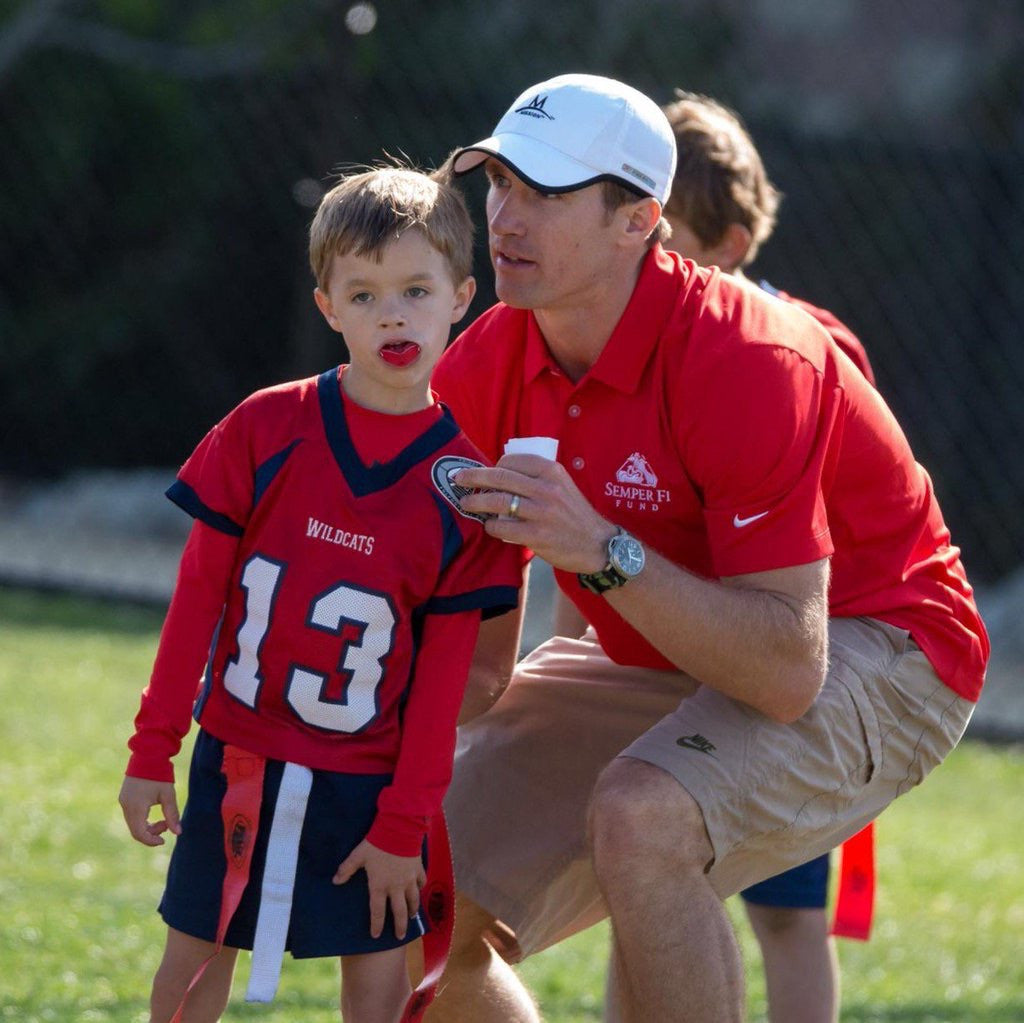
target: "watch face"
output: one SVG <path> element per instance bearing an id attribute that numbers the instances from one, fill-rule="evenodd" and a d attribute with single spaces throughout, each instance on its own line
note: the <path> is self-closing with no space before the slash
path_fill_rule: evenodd
<path id="1" fill-rule="evenodd" d="M 636 576 L 643 568 L 645 564 L 645 551 L 640 542 L 628 534 L 624 535 L 620 534 L 612 540 L 609 551 L 610 559 L 614 567 L 628 578 Z"/>

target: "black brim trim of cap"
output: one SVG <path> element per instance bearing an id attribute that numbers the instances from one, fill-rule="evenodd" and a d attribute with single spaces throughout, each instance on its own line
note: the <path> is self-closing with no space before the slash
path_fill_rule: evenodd
<path id="1" fill-rule="evenodd" d="M 624 187 L 639 198 L 657 198 L 659 197 L 638 187 L 636 183 L 617 175 L 609 173 L 599 174 L 577 183 L 561 186 L 547 186 L 532 178 L 504 156 L 487 149 L 471 146 L 461 150 L 452 160 L 452 166 L 465 153 L 474 152 L 483 154 L 484 158 L 471 167 L 460 171 L 454 170 L 455 177 L 459 177 L 472 173 L 481 167 L 488 157 L 494 158 L 513 171 L 517 177 L 530 187 L 543 194 L 563 194 L 579 190 L 604 181 L 611 181 Z"/>

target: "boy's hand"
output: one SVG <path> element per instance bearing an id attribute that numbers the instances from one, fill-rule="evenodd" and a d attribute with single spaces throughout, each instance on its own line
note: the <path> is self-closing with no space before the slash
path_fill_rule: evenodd
<path id="1" fill-rule="evenodd" d="M 421 856 L 402 857 L 385 852 L 364 839 L 339 866 L 333 880 L 333 884 L 344 884 L 360 869 L 366 869 L 369 886 L 370 910 L 370 930 L 372 938 L 378 938 L 382 934 L 386 910 L 389 902 L 394 919 L 396 938 L 405 938 L 409 918 L 419 911 L 420 891 L 426 879 Z"/>
<path id="2" fill-rule="evenodd" d="M 174 784 L 125 776 L 119 796 L 119 800 L 127 826 L 134 839 L 147 846 L 159 846 L 166 842 L 161 833 L 168 831 L 175 835 L 180 835 L 181 829 Z M 152 823 L 148 821 L 149 811 L 152 806 L 160 806 L 165 818 Z"/>

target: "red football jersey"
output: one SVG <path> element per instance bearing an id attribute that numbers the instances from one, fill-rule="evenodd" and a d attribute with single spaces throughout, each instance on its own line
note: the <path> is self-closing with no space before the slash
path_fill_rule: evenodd
<path id="1" fill-rule="evenodd" d="M 482 458 L 441 404 L 407 417 L 389 417 L 351 406 L 340 389 L 338 368 L 314 378 L 269 388 L 249 397 L 209 432 L 183 467 L 168 496 L 203 523 L 235 541 L 227 579 L 222 580 L 223 609 L 194 716 L 212 735 L 256 753 L 316 768 L 353 773 L 391 773 L 397 765 L 410 689 L 425 669 L 455 691 L 460 699 L 468 656 L 459 655 L 460 672 L 451 673 L 435 643 L 428 645 L 435 662 L 427 667 L 417 661 L 425 624 L 435 617 L 473 613 L 496 614 L 516 606 L 522 563 L 516 548 L 487 536 L 479 519 L 462 513 L 448 474 Z M 139 718 L 129 773 L 151 778 L 157 749 L 167 763 L 167 722 L 177 704 L 196 695 L 196 678 L 174 678 L 175 653 L 161 651 Z M 408 443 L 387 460 L 363 463 L 348 421 L 356 415 L 386 432 L 400 419 L 414 421 Z M 182 641 L 182 628 L 166 628 L 160 647 Z M 210 633 L 183 637 L 209 651 Z M 448 747 L 448 736 L 437 735 L 440 749 Z"/>
<path id="2" fill-rule="evenodd" d="M 449 347 L 434 373 L 434 385 L 474 443 L 495 460 L 510 436 L 548 435 L 559 439 L 558 459 L 599 513 L 688 570 L 711 578 L 803 565 L 831 555 L 830 611 L 833 616 L 871 616 L 909 630 L 949 688 L 972 700 L 979 694 L 990 647 L 956 548 L 952 545 L 926 471 L 917 464 L 898 424 L 878 393 L 810 316 L 788 303 L 763 296 L 714 269 L 700 268 L 657 247 L 647 256 L 630 302 L 594 366 L 574 384 L 553 361 L 532 313 L 499 304 L 484 314 Z M 672 665 L 601 598 L 582 588 L 573 575 L 556 571 L 559 585 L 596 629 L 607 655 L 621 663 L 667 668 Z"/>

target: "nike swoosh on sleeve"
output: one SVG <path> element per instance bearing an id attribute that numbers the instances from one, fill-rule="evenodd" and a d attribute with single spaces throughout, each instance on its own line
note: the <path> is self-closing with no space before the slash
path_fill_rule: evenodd
<path id="1" fill-rule="evenodd" d="M 747 517 L 741 518 L 738 514 L 734 515 L 733 524 L 737 528 L 742 528 L 760 519 L 769 514 L 770 509 L 763 512 Z"/>

